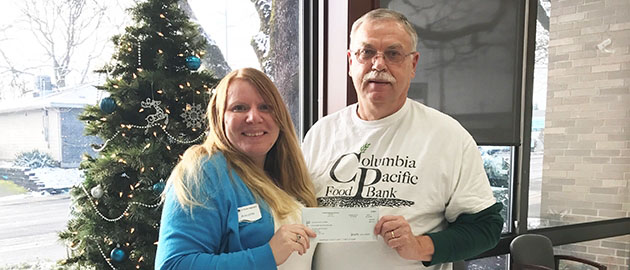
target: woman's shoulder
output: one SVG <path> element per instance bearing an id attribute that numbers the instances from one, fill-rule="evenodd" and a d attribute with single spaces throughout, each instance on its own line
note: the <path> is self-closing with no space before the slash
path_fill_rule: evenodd
<path id="1" fill-rule="evenodd" d="M 222 153 L 216 152 L 202 157 L 199 161 L 199 172 L 202 177 L 207 178 L 215 179 L 221 175 L 223 175 L 228 169 L 227 162 L 225 158 Z"/>
<path id="2" fill-rule="evenodd" d="M 227 162 L 225 157 L 222 152 L 218 151 L 217 152 L 207 155 L 201 158 L 201 162 L 200 162 L 202 170 L 211 170 L 220 171 L 226 169 L 227 169 Z"/>
<path id="3" fill-rule="evenodd" d="M 235 185 L 240 179 L 236 173 L 229 167 L 225 156 L 220 152 L 216 152 L 204 157 L 201 161 L 201 175 L 204 179 L 203 183 L 204 183 L 206 190 L 216 192 L 218 191 L 225 192 L 229 189 L 235 189 Z"/>

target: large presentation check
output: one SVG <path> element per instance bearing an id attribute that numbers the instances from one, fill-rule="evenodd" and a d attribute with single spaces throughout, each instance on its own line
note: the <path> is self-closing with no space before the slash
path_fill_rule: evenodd
<path id="1" fill-rule="evenodd" d="M 315 231 L 318 236 L 314 239 L 318 242 L 348 242 L 371 241 L 376 241 L 377 237 L 374 233 L 374 228 L 379 218 L 378 208 L 316 208 L 303 208 L 302 213 L 302 220 L 303 224 Z"/>

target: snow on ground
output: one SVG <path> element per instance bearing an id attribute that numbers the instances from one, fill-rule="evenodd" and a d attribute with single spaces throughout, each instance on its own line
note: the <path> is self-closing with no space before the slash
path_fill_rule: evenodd
<path id="1" fill-rule="evenodd" d="M 18 201 L 27 200 L 35 201 L 46 200 L 53 197 L 60 198 L 59 196 L 65 197 L 69 197 L 69 192 L 72 187 L 79 184 L 83 181 L 83 176 L 82 171 L 77 168 L 72 169 L 54 168 L 40 168 L 31 170 L 39 180 L 36 180 L 44 185 L 39 191 L 33 191 L 22 194 L 19 194 L 0 197 L 0 204 Z"/>
<path id="2" fill-rule="evenodd" d="M 71 169 L 55 168 L 40 168 L 36 169 L 32 169 L 31 172 L 36 174 L 35 175 L 44 186 L 43 188 L 62 189 L 71 188 L 71 187 L 80 183 L 83 181 L 83 172 L 76 168 Z"/>
<path id="3" fill-rule="evenodd" d="M 84 179 L 82 171 L 77 168 L 73 168 L 69 169 L 65 168 L 39 168 L 35 169 L 31 169 L 29 173 L 34 174 L 31 179 L 35 178 L 37 182 L 43 184 L 39 191 L 34 191 L 24 194 L 5 196 L 11 198 L 2 198 L 5 199 L 14 199 L 24 197 L 36 197 L 54 194 L 65 194 L 74 186 L 80 184 Z M 11 163 L 4 161 L 0 161 L 0 168 L 9 168 L 14 167 Z M 0 180 L 5 180 L 0 177 Z"/>

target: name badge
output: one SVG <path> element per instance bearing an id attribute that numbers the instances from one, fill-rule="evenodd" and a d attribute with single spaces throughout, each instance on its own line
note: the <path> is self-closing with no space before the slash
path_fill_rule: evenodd
<path id="1" fill-rule="evenodd" d="M 244 206 L 238 208 L 238 222 L 253 222 L 262 218 L 261 212 L 258 203 L 248 205 Z"/>

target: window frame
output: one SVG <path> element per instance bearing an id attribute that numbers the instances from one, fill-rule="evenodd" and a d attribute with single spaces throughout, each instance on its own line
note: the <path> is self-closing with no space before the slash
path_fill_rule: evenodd
<path id="1" fill-rule="evenodd" d="M 520 119 L 514 119 L 518 125 L 519 143 L 515 145 L 496 144 L 496 146 L 514 146 L 514 156 L 512 168 L 514 173 L 513 177 L 512 190 L 511 232 L 503 234 L 497 246 L 469 260 L 495 256 L 509 254 L 509 243 L 518 235 L 529 233 L 541 234 L 550 238 L 554 246 L 601 239 L 630 234 L 630 217 L 534 229 L 527 229 L 530 161 L 534 65 L 534 56 L 536 36 L 536 23 L 538 8 L 538 1 L 532 0 L 520 0 L 523 10 L 521 32 L 521 46 L 522 58 L 519 59 L 521 74 L 514 74 L 521 77 L 520 93 L 514 96 L 514 101 L 520 114 Z M 343 92 L 337 88 L 331 91 L 329 85 L 331 80 L 341 82 L 343 78 L 332 77 L 328 70 L 328 63 L 339 56 L 339 51 L 333 52 L 329 50 L 329 45 L 343 43 L 346 47 L 349 42 L 349 35 L 342 39 L 331 36 L 329 30 L 337 22 L 328 16 L 331 2 L 347 5 L 346 29 L 349 34 L 352 22 L 369 10 L 379 8 L 379 0 L 346 0 L 342 1 L 328 0 L 315 1 L 317 8 L 314 16 L 319 20 L 311 31 L 318 34 L 312 44 L 317 47 L 310 53 L 316 53 L 316 57 L 311 57 L 311 72 L 319 71 L 312 75 L 312 82 L 310 90 L 304 92 L 311 95 L 307 105 L 311 108 L 304 134 L 316 120 L 343 107 L 330 101 L 332 100 L 345 102 L 345 106 L 355 103 L 358 99 L 346 71 L 345 82 L 346 88 Z M 458 263 L 454 269 L 461 269 Z M 484 146 L 494 144 L 485 142 Z"/>
<path id="2" fill-rule="evenodd" d="M 317 103 L 318 99 L 319 78 L 320 70 L 319 59 L 320 55 L 318 50 L 320 26 L 321 21 L 319 16 L 320 12 L 319 7 L 321 1 L 315 0 L 309 1 L 300 1 L 300 26 L 301 30 L 300 47 L 300 53 L 299 57 L 301 62 L 300 83 L 302 90 L 300 93 L 300 109 L 302 116 L 299 122 L 301 131 L 298 135 L 301 141 L 305 135 L 309 128 L 317 121 L 318 111 L 318 107 Z"/>
<path id="3" fill-rule="evenodd" d="M 522 93 L 520 126 L 521 124 L 521 144 L 515 148 L 517 159 L 514 166 L 515 171 L 513 197 L 513 232 L 503 235 L 495 248 L 481 254 L 473 259 L 509 254 L 509 244 L 518 235 L 529 233 L 541 234 L 549 237 L 554 246 L 569 244 L 601 239 L 630 234 L 630 217 L 621 218 L 559 226 L 555 226 L 537 229 L 527 229 L 529 198 L 529 182 L 531 141 L 531 130 L 533 103 L 534 58 L 536 37 L 536 24 L 538 8 L 538 2 L 525 0 L 521 2 L 526 5 L 524 26 L 526 26 L 523 37 L 525 49 L 524 51 Z"/>

